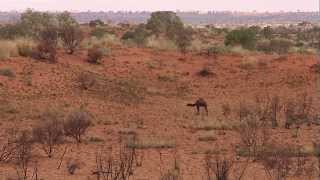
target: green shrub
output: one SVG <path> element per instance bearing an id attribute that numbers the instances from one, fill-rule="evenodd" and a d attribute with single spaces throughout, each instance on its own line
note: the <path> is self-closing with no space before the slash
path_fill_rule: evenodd
<path id="1" fill-rule="evenodd" d="M 293 45 L 293 42 L 287 39 L 279 38 L 275 39 L 272 39 L 270 42 L 270 48 L 272 52 L 275 52 L 279 54 L 284 54 L 288 53 L 290 49 Z"/>
<path id="2" fill-rule="evenodd" d="M 138 27 L 131 31 L 126 32 L 122 37 L 121 39 L 127 41 L 131 41 L 137 45 L 140 46 L 144 46 L 146 44 L 149 34 L 147 30 L 143 25 L 139 25 Z"/>
<path id="3" fill-rule="evenodd" d="M 183 30 L 183 23 L 180 18 L 176 15 L 176 13 L 169 11 L 159 11 L 157 12 L 153 12 L 151 15 L 150 19 L 148 19 L 147 26 L 146 24 L 147 29 L 151 30 L 151 31 L 154 35 L 158 36 L 161 34 L 165 34 L 168 38 L 173 39 L 175 39 L 175 37 L 182 28 Z"/>
<path id="4" fill-rule="evenodd" d="M 32 40 L 26 39 L 20 39 L 22 40 L 18 40 L 16 45 L 17 47 L 18 53 L 19 55 L 24 57 L 28 57 L 32 55 L 32 52 L 35 46 L 35 44 Z"/>
<path id="5" fill-rule="evenodd" d="M 90 34 L 90 35 L 98 38 L 98 39 L 103 37 L 104 36 L 108 33 L 106 29 L 104 27 L 98 26 L 96 27 L 95 28 Z"/>
<path id="6" fill-rule="evenodd" d="M 150 48 L 152 48 L 160 50 L 177 50 L 178 48 L 174 42 L 173 41 L 163 37 L 160 37 L 158 38 L 154 36 L 152 36 L 147 39 L 147 41 L 146 46 Z"/>
<path id="7" fill-rule="evenodd" d="M 243 48 L 251 50 L 255 48 L 256 40 L 256 35 L 255 30 L 242 28 L 243 29 L 234 30 L 228 33 L 225 39 L 225 45 L 229 46 L 230 45 L 232 46 L 241 45 Z"/>
<path id="8" fill-rule="evenodd" d="M 90 63 L 95 64 L 100 64 L 103 57 L 109 54 L 109 49 L 97 46 L 95 46 L 89 49 L 88 50 L 88 57 L 87 61 Z"/>
<path id="9" fill-rule="evenodd" d="M 62 41 L 64 49 L 65 49 L 68 54 L 73 54 L 75 50 L 79 47 L 83 38 L 83 34 L 81 30 L 79 25 L 73 17 L 71 17 L 70 13 L 66 12 L 59 14 L 57 17 L 59 25 L 58 32 L 59 30 L 59 37 Z"/>
<path id="10" fill-rule="evenodd" d="M 3 68 L 5 69 L 0 69 L 0 75 L 3 76 L 10 77 L 11 78 L 15 77 L 15 74 L 12 70 L 8 68 Z"/>

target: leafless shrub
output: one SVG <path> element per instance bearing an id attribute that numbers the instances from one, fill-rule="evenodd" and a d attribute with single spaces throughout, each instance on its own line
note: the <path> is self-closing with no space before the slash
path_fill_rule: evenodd
<path id="1" fill-rule="evenodd" d="M 76 170 L 79 169 L 80 169 L 80 163 L 76 161 L 69 160 L 67 163 L 67 170 L 70 175 L 74 175 Z"/>
<path id="2" fill-rule="evenodd" d="M 91 115 L 87 112 L 83 110 L 80 109 L 80 110 L 75 111 L 70 114 L 67 119 L 64 123 L 63 126 L 65 134 L 65 135 L 75 139 L 78 143 L 81 143 L 82 137 L 84 135 L 91 124 Z"/>
<path id="3" fill-rule="evenodd" d="M 249 116 L 251 117 L 245 119 L 239 126 L 237 130 L 239 134 L 241 141 L 241 146 L 247 150 L 247 155 L 250 157 L 256 157 L 258 152 L 259 148 L 263 147 L 269 140 L 270 136 L 267 129 L 264 125 L 264 122 L 260 121 L 259 120 L 256 116 Z"/>
<path id="4" fill-rule="evenodd" d="M 175 159 L 175 161 L 174 168 L 168 170 L 165 174 L 160 177 L 160 180 L 181 180 L 183 179 L 182 176 L 180 168 L 178 162 L 177 164 L 177 159 Z"/>
<path id="5" fill-rule="evenodd" d="M 29 169 L 32 157 L 32 150 L 33 146 L 32 139 L 29 131 L 23 131 L 18 137 L 16 143 L 17 145 L 15 157 L 15 168 L 17 173 L 18 179 L 27 180 L 28 176 Z"/>
<path id="6" fill-rule="evenodd" d="M 313 99 L 310 97 L 308 98 L 306 93 L 299 97 L 301 98 L 294 101 L 290 101 L 286 103 L 285 108 L 285 119 L 286 121 L 285 126 L 288 130 L 290 127 L 290 126 L 294 124 L 299 128 L 301 124 L 307 123 L 309 125 L 311 124 L 312 116 L 311 112 L 312 108 L 312 103 Z"/>
<path id="7" fill-rule="evenodd" d="M 34 141 L 40 144 L 41 148 L 47 155 L 50 159 L 52 157 L 55 149 L 57 145 L 61 143 L 63 139 L 63 126 L 59 116 L 57 112 L 51 111 L 49 111 L 43 114 L 42 120 L 43 120 L 38 127 L 34 127 L 33 130 L 33 135 Z"/>
<path id="8" fill-rule="evenodd" d="M 89 74 L 85 73 L 81 73 L 78 77 L 78 81 L 80 88 L 84 90 L 87 90 L 93 87 L 96 82 L 96 79 L 92 76 Z"/>
<path id="9" fill-rule="evenodd" d="M 303 153 L 300 148 L 294 148 L 282 147 L 278 145 L 270 144 L 264 150 L 259 153 L 259 160 L 264 167 L 265 172 L 266 172 L 270 179 L 281 180 L 285 179 L 291 176 L 300 176 L 307 177 L 309 173 L 313 173 L 313 168 L 308 167 L 307 164 L 309 160 L 307 157 L 307 154 Z"/>
<path id="10" fill-rule="evenodd" d="M 228 180 L 230 171 L 234 163 L 234 161 L 229 159 L 225 157 L 219 157 L 217 154 L 214 158 L 210 155 L 206 155 L 205 161 L 205 165 L 207 176 L 206 174 L 207 180 L 211 180 L 215 178 L 217 180 Z"/>
<path id="11" fill-rule="evenodd" d="M 73 54 L 75 50 L 79 47 L 81 42 L 83 38 L 83 34 L 79 26 L 77 25 L 65 25 L 60 28 L 60 36 L 63 42 L 63 45 L 68 54 Z"/>
<path id="12" fill-rule="evenodd" d="M 109 148 L 107 153 L 101 152 L 97 153 L 96 156 L 96 168 L 93 172 L 93 176 L 94 174 L 98 180 L 128 180 L 133 174 L 136 168 L 142 165 L 142 159 L 137 152 L 138 151 L 134 148 L 129 148 L 125 146 L 121 146 L 118 153 L 116 158 L 113 157 L 112 152 L 112 148 Z"/>
<path id="13" fill-rule="evenodd" d="M 6 131 L 6 137 L 1 141 L 0 150 L 0 162 L 9 162 L 13 160 L 16 155 L 17 146 L 16 142 L 17 134 L 18 133 L 16 129 L 8 129 L 10 130 Z"/>

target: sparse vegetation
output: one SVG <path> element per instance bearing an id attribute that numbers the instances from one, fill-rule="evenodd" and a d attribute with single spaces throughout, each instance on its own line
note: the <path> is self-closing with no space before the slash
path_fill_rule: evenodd
<path id="1" fill-rule="evenodd" d="M 82 141 L 82 136 L 84 136 L 86 134 L 87 130 L 90 126 L 92 123 L 91 119 L 91 115 L 87 112 L 83 110 L 76 110 L 69 114 L 69 115 L 63 125 L 65 135 L 70 137 L 74 139 L 79 143 L 83 142 Z"/>

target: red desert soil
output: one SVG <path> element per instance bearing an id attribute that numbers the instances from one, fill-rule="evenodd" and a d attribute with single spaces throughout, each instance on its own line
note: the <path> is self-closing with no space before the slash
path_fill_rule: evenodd
<path id="1" fill-rule="evenodd" d="M 18 128 L 29 129 L 40 121 L 40 115 L 47 109 L 54 108 L 66 113 L 83 106 L 94 115 L 94 124 L 89 130 L 84 143 L 77 145 L 71 141 L 61 146 L 59 150 L 52 159 L 47 158 L 42 151 L 35 149 L 36 158 L 39 163 L 39 176 L 44 179 L 66 179 L 70 180 L 95 179 L 92 173 L 95 167 L 95 155 L 99 150 L 112 146 L 115 150 L 119 145 L 121 140 L 120 136 L 129 131 L 137 132 L 139 138 L 149 139 L 156 142 L 163 141 L 176 144 L 176 148 L 166 149 L 142 149 L 144 156 L 143 164 L 134 173 L 134 179 L 154 180 L 174 165 L 174 155 L 178 159 L 184 180 L 200 180 L 205 178 L 204 158 L 207 151 L 224 151 L 231 154 L 235 151 L 234 147 L 240 142 L 239 133 L 232 131 L 212 130 L 208 132 L 201 130 L 197 130 L 191 127 L 204 122 L 213 122 L 224 121 L 231 124 L 237 121 L 237 113 L 240 101 L 245 102 L 252 102 L 257 95 L 278 95 L 282 102 L 298 97 L 305 93 L 317 100 L 316 87 L 316 74 L 311 71 L 311 66 L 316 63 L 316 57 L 311 55 L 290 55 L 286 58 L 279 58 L 274 55 L 221 56 L 217 59 L 193 54 L 182 55 L 175 52 L 154 51 L 149 49 L 119 48 L 113 50 L 111 57 L 106 57 L 101 65 L 90 65 L 85 60 L 86 56 L 85 52 L 79 52 L 74 55 L 67 55 L 60 53 L 58 63 L 52 64 L 19 57 L 4 61 L 0 61 L 0 68 L 11 68 L 17 75 L 13 78 L 0 76 L 0 118 L 1 134 L 5 135 L 5 130 L 9 128 Z M 303 126 L 297 139 L 292 137 L 294 130 L 285 130 L 283 120 L 279 128 L 270 129 L 272 139 L 285 146 L 295 144 L 312 147 L 312 142 L 318 139 L 319 127 L 315 126 Z M 198 97 L 202 97 L 208 102 L 209 116 L 195 116 L 195 109 L 186 106 L 187 103 L 193 103 Z M 249 180 L 263 180 L 268 178 L 265 174 L 261 165 L 254 164 L 249 167 L 244 179 Z M 88 90 L 81 90 L 77 78 L 82 73 L 86 73 L 97 79 L 98 86 Z M 0 167 L 0 180 L 15 176 L 14 165 L 3 163 Z M 80 169 L 73 175 L 69 175 L 66 168 L 68 161 L 79 161 Z M 223 116 L 221 105 L 229 103 L 232 112 L 228 119 Z M 197 73 L 205 67 L 209 68 L 214 74 L 208 77 L 201 77 Z M 215 141 L 198 141 L 199 137 L 207 133 L 213 134 Z M 57 167 L 65 146 L 69 147 L 60 169 Z M 104 142 L 92 142 L 89 138 L 99 138 Z M 160 163 L 160 152 L 162 155 Z"/>

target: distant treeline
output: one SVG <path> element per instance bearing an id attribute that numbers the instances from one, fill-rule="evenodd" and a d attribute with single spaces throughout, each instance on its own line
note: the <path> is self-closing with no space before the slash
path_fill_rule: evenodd
<path id="1" fill-rule="evenodd" d="M 252 24 L 288 24 L 297 23 L 303 21 L 307 21 L 313 23 L 320 23 L 320 14 L 317 12 L 293 12 L 263 13 L 255 13 L 233 12 L 219 12 L 213 11 L 208 13 L 192 12 L 177 12 L 178 16 L 180 16 L 184 23 L 196 25 L 201 24 L 220 24 L 229 25 Z M 72 13 L 72 16 L 80 23 L 87 23 L 92 20 L 100 19 L 106 22 L 121 23 L 129 22 L 132 23 L 145 23 L 152 13 L 150 12 L 93 12 L 87 11 L 89 12 L 82 12 Z M 7 23 L 14 22 L 19 20 L 20 14 L 19 12 L 0 12 L 0 23 Z"/>

